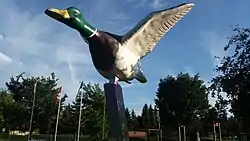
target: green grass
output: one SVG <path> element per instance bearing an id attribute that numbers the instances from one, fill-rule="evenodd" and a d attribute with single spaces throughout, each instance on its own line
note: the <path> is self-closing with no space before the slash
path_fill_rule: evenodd
<path id="1" fill-rule="evenodd" d="M 11 135 L 10 137 L 10 139 L 8 134 L 1 134 L 0 137 L 0 141 L 27 141 L 28 137 L 28 136 L 15 135 Z M 33 134 L 32 139 L 42 141 L 54 141 L 54 136 L 52 135 L 34 135 Z M 60 141 L 74 141 L 74 136 L 72 135 L 57 135 L 57 140 Z M 88 141 L 88 137 L 84 136 L 81 136 L 80 139 L 80 141 Z"/>
<path id="2" fill-rule="evenodd" d="M 0 134 L 0 141 L 27 141 L 28 136 L 11 135 L 9 140 L 9 135 L 7 134 Z M 36 135 L 32 136 L 32 139 L 35 139 L 37 141 L 54 141 L 54 135 L 49 135 L 43 134 L 45 135 Z M 57 137 L 57 140 L 60 141 L 74 141 L 74 135 L 60 135 L 60 133 Z M 163 141 L 177 141 L 177 138 L 175 137 L 170 137 L 163 139 Z M 213 141 L 213 138 L 203 137 L 202 136 L 201 141 Z M 81 136 L 80 139 L 80 141 L 89 141 L 88 137 L 86 136 Z M 157 141 L 156 137 L 151 137 L 146 141 Z M 139 139 L 133 138 L 135 139 L 130 139 L 130 141 L 145 141 L 145 139 Z M 223 139 L 223 141 L 230 141 L 230 139 Z M 187 141 L 190 141 L 189 137 L 188 139 L 187 137 Z"/>

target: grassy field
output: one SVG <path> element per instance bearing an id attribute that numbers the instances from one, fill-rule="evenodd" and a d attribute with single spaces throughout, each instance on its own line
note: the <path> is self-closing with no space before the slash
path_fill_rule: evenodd
<path id="1" fill-rule="evenodd" d="M 26 141 L 28 140 L 28 136 L 14 135 L 10 135 L 10 136 L 7 134 L 1 134 L 0 137 L 0 141 Z M 54 141 L 54 136 L 52 135 L 33 135 L 32 138 L 35 141 Z M 73 141 L 75 140 L 74 135 L 58 135 L 57 138 L 58 141 Z M 80 141 L 88 141 L 88 137 L 84 136 L 81 136 L 80 139 Z"/>
<path id="2" fill-rule="evenodd" d="M 13 135 L 9 136 L 8 134 L 0 134 L 0 141 L 27 141 L 28 137 L 27 136 Z M 54 136 L 52 135 L 36 135 L 32 136 L 33 141 L 54 141 Z M 58 141 L 75 141 L 75 139 L 74 135 L 58 135 L 57 138 Z M 175 137 L 170 137 L 163 140 L 164 141 L 175 141 L 179 140 Z M 89 141 L 89 138 L 86 136 L 81 136 L 80 139 L 80 141 Z M 213 141 L 213 139 L 212 138 L 208 138 L 204 137 L 200 139 L 202 140 L 200 141 Z M 149 137 L 147 141 L 157 141 L 156 137 L 151 137 L 150 139 Z M 145 141 L 145 139 L 130 139 L 130 141 Z M 230 141 L 230 139 L 223 139 L 223 141 Z M 191 141 L 188 137 L 187 140 L 187 141 Z M 236 141 L 238 140 L 233 140 Z"/>

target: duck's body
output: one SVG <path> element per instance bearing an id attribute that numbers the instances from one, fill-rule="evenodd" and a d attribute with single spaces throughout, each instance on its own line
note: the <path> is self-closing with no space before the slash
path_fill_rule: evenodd
<path id="1" fill-rule="evenodd" d="M 120 81 L 124 81 L 128 83 L 136 77 L 139 81 L 143 81 L 141 77 L 142 73 L 139 64 L 139 57 L 136 56 L 129 48 L 122 46 L 121 41 L 122 43 L 122 36 L 115 35 L 107 32 L 101 31 L 97 31 L 97 33 L 91 38 L 87 39 L 87 43 L 89 44 L 89 48 L 92 60 L 95 67 L 100 74 L 107 79 L 114 79 L 115 75 Z"/>
<path id="2" fill-rule="evenodd" d="M 45 12 L 47 15 L 61 22 L 78 31 L 87 44 L 89 44 L 89 48 L 93 63 L 98 72 L 104 77 L 108 79 L 112 82 L 124 81 L 125 82 L 130 83 L 131 80 L 136 79 L 142 83 L 148 82 L 141 70 L 140 64 L 140 60 L 153 50 L 153 49 L 162 36 L 166 33 L 182 18 L 189 12 L 194 5 L 192 4 L 182 4 L 175 7 L 151 13 L 142 20 L 131 30 L 122 36 L 117 35 L 107 32 L 99 30 L 88 23 L 83 17 L 81 12 L 77 8 L 71 7 L 64 10 L 54 9 L 47 9 Z"/>

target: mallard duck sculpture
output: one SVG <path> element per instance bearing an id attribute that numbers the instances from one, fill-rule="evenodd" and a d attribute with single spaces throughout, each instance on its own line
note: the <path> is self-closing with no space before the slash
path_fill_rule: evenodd
<path id="1" fill-rule="evenodd" d="M 89 48 L 93 63 L 98 72 L 112 83 L 118 83 L 118 81 L 126 82 L 130 84 L 131 80 L 135 79 L 142 83 L 146 83 L 147 79 L 141 70 L 140 61 L 143 58 L 152 51 L 155 46 L 162 37 L 164 35 L 181 19 L 191 10 L 194 4 L 190 3 L 186 3 L 167 9 L 150 13 L 133 28 L 123 36 L 116 35 L 111 33 L 99 30 L 85 20 L 80 10 L 74 7 L 70 7 L 62 10 L 53 8 L 46 9 L 45 14 L 54 19 L 78 31 L 84 40 L 89 46 Z"/>

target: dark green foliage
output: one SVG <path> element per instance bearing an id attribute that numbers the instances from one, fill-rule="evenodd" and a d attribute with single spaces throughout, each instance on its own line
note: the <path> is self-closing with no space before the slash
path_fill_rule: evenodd
<path id="1" fill-rule="evenodd" d="M 76 133 L 77 129 L 77 121 L 76 123 L 77 119 L 75 118 L 73 118 L 72 113 L 72 107 L 69 103 L 68 105 L 64 107 L 61 113 L 62 113 L 62 115 L 59 121 L 59 129 L 58 133 L 62 134 L 75 133 Z"/>
<path id="2" fill-rule="evenodd" d="M 131 130 L 134 131 L 140 129 L 138 121 L 137 117 L 138 118 L 136 115 L 134 110 L 132 110 L 131 113 L 131 117 L 132 123 Z"/>
<path id="3" fill-rule="evenodd" d="M 250 131 L 250 113 L 245 111 L 250 111 L 250 67 L 250 28 L 241 28 L 237 27 L 233 30 L 235 34 L 230 37 L 228 43 L 223 50 L 228 54 L 222 58 L 220 58 L 220 65 L 216 67 L 216 71 L 218 74 L 214 79 L 213 77 L 211 88 L 215 94 L 220 98 L 221 92 L 225 92 L 229 101 L 228 101 L 231 106 L 230 111 L 234 114 L 235 118 L 241 123 L 240 129 L 244 131 Z"/>
<path id="4" fill-rule="evenodd" d="M 131 113 L 128 108 L 125 108 L 125 113 L 127 121 L 127 124 L 128 130 L 133 130 L 134 124 L 133 126 L 133 121 Z"/>
<path id="5" fill-rule="evenodd" d="M 218 122 L 219 121 L 218 117 L 218 113 L 216 109 L 217 108 L 211 107 L 207 110 L 207 111 L 204 116 L 201 120 L 202 124 L 202 130 L 201 134 L 204 136 L 208 136 L 208 135 L 213 133 L 213 124 L 214 122 Z"/>
<path id="6" fill-rule="evenodd" d="M 148 104 L 145 104 L 142 109 L 142 113 L 141 115 L 143 122 L 143 126 L 141 127 L 147 130 L 151 129 L 155 129 L 156 127 L 156 119 L 155 112 L 151 104 L 148 106 Z"/>
<path id="7" fill-rule="evenodd" d="M 92 84 L 82 84 L 80 91 L 77 95 L 75 101 L 73 102 L 72 109 L 72 119 L 74 119 L 75 123 L 74 127 L 77 127 L 78 127 L 79 109 L 80 109 L 81 95 L 82 93 L 82 110 L 81 133 L 85 135 L 90 135 L 92 141 L 93 140 L 99 140 L 103 138 L 107 138 L 108 136 L 108 126 L 107 115 L 107 111 L 105 107 L 105 98 L 104 93 L 100 88 L 98 84 L 90 85 Z M 75 133 L 77 130 L 77 128 L 75 128 Z M 104 114 L 104 110 L 105 108 L 105 112 Z M 103 135 L 104 132 L 104 137 Z"/>
<path id="8" fill-rule="evenodd" d="M 208 94 L 207 89 L 202 80 L 200 79 L 198 74 L 194 76 L 190 76 L 189 74 L 185 73 L 179 73 L 176 78 L 172 76 L 168 76 L 164 79 L 161 79 L 158 88 L 156 102 L 157 107 L 159 107 L 159 112 L 162 126 L 165 132 L 170 131 L 176 131 L 178 124 L 186 125 L 187 126 L 192 124 L 198 127 L 199 120 L 204 117 L 205 113 L 209 106 L 208 103 Z M 194 129 L 196 128 L 191 128 Z"/>
<path id="9" fill-rule="evenodd" d="M 11 116 L 13 113 L 14 115 L 15 110 L 16 112 L 18 107 L 14 105 L 13 98 L 11 94 L 6 90 L 1 90 L 0 93 L 0 130 L 1 132 L 3 128 L 7 128 L 6 131 L 7 132 L 12 125 L 16 126 L 19 120 L 20 122 L 20 118 L 18 121 L 14 121 L 18 119 L 19 118 L 13 119 L 16 118 Z M 16 114 L 18 114 L 17 112 Z"/>
<path id="10" fill-rule="evenodd" d="M 155 118 L 155 112 L 151 104 L 149 105 L 148 114 L 148 128 L 151 129 L 155 129 L 156 127 L 155 123 L 156 125 L 156 118 L 155 120 L 156 116 Z"/>
<path id="11" fill-rule="evenodd" d="M 141 115 L 143 122 L 143 127 L 141 127 L 147 130 L 148 128 L 149 118 L 148 110 L 148 106 L 149 105 L 145 104 L 142 109 L 142 114 Z"/>
<path id="12" fill-rule="evenodd" d="M 11 114 L 5 116 L 9 121 L 9 128 L 13 128 L 27 131 L 29 124 L 30 116 L 32 107 L 32 103 L 34 94 L 34 85 L 37 81 L 36 96 L 34 112 L 33 121 L 33 129 L 39 129 L 40 133 L 49 133 L 54 131 L 53 126 L 55 122 L 57 110 L 57 106 L 54 105 L 54 101 L 58 93 L 58 89 L 57 82 L 58 80 L 53 72 L 50 77 L 44 78 L 46 77 L 38 77 L 24 78 L 21 74 L 15 78 L 11 77 L 9 82 L 6 82 L 6 86 L 12 95 L 14 101 L 12 106 L 13 108 L 8 109 Z M 66 96 L 65 94 L 61 102 L 63 106 Z M 17 118 L 19 119 L 12 119 Z"/>

